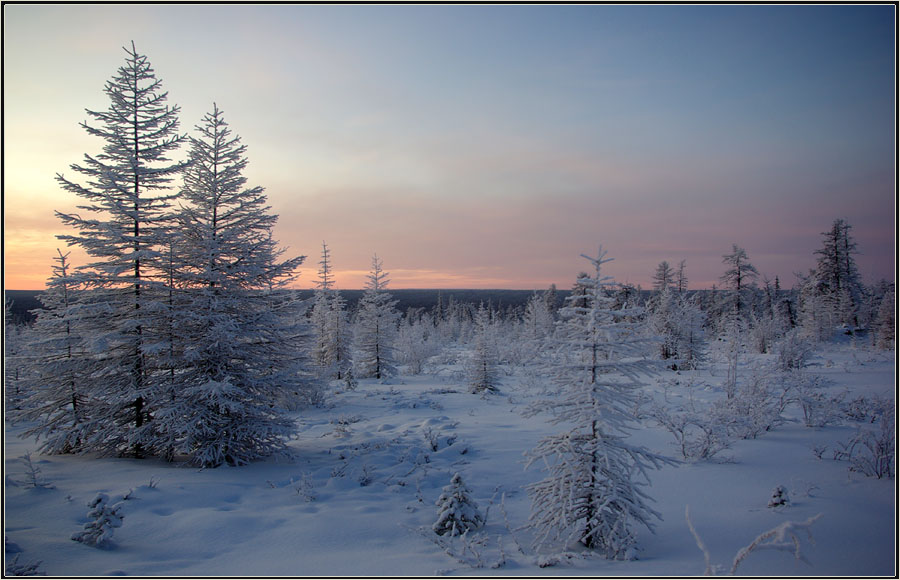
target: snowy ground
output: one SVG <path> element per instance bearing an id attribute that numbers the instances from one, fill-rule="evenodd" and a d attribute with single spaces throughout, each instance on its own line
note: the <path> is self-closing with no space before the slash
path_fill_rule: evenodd
<path id="1" fill-rule="evenodd" d="M 523 455 L 542 435 L 558 431 L 542 417 L 522 418 L 524 406 L 538 398 L 543 387 L 520 370 L 504 377 L 500 394 L 484 398 L 468 393 L 461 378 L 444 366 L 435 374 L 399 377 L 386 384 L 362 380 L 356 392 L 336 392 L 325 407 L 299 413 L 300 436 L 292 444 L 296 458 L 241 467 L 204 470 L 146 460 L 32 455 L 48 488 L 29 487 L 23 456 L 36 446 L 17 437 L 23 425 L 4 425 L 6 565 L 18 556 L 18 565 L 41 561 L 39 571 L 56 576 L 141 575 L 288 576 L 575 575 L 702 575 L 705 561 L 685 522 L 685 506 L 720 572 L 726 572 L 737 551 L 762 533 L 787 521 L 799 522 L 823 513 L 811 528 L 814 544 L 800 537 L 809 565 L 780 550 L 752 553 L 737 572 L 745 575 L 896 576 L 896 480 L 868 478 L 849 471 L 847 462 L 832 460 L 832 448 L 855 433 L 860 424 L 850 422 L 818 429 L 804 428 L 796 405 L 785 410 L 786 423 L 756 439 L 739 440 L 716 461 L 680 465 L 653 472 L 650 493 L 663 517 L 654 534 L 641 530 L 639 559 L 614 563 L 578 550 L 562 554 L 536 554 L 529 546 L 529 531 L 519 527 L 526 523 L 531 503 L 522 486 L 542 478 L 539 468 L 524 469 Z M 895 401 L 895 355 L 835 344 L 819 350 L 809 371 L 830 377 L 834 391 L 883 395 Z M 458 471 L 487 515 L 487 526 L 469 549 L 428 532 L 436 517 L 435 499 Z M 90 547 L 69 539 L 86 522 L 87 503 L 98 491 L 124 503 L 124 520 L 108 550 Z M 722 397 L 723 370 L 715 364 L 693 378 L 708 385 L 688 392 L 689 372 L 679 376 L 683 383 L 664 390 L 657 380 L 646 389 L 656 400 L 672 406 Z M 647 417 L 632 440 L 675 458 L 672 436 Z M 774 486 L 786 486 L 792 504 L 776 509 L 766 507 Z M 827 445 L 819 459 L 811 450 Z M 669 371 L 660 380 L 676 377 Z"/>

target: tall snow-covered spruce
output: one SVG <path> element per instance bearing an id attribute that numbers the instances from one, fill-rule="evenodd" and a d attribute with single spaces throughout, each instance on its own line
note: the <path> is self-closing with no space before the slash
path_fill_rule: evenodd
<path id="1" fill-rule="evenodd" d="M 532 499 L 531 525 L 535 531 L 535 546 L 559 544 L 564 548 L 575 542 L 597 550 L 608 559 L 629 559 L 635 557 L 637 537 L 635 527 L 639 525 L 653 530 L 652 519 L 661 516 L 648 505 L 649 497 L 641 488 L 649 484 L 648 471 L 671 461 L 644 448 L 627 443 L 626 438 L 631 427 L 635 388 L 640 386 L 639 375 L 651 373 L 652 364 L 644 358 L 648 348 L 633 321 L 639 310 L 628 306 L 615 308 L 615 299 L 609 291 L 613 284 L 611 278 L 601 276 L 601 266 L 609 260 L 601 247 L 595 258 L 584 256 L 594 268 L 594 276 L 582 275 L 577 283 L 585 292 L 573 294 L 561 311 L 555 334 L 557 349 L 550 364 L 551 377 L 560 389 L 560 397 L 531 408 L 533 414 L 549 408 L 553 413 L 552 423 L 566 425 L 567 431 L 544 438 L 528 454 L 528 465 L 540 462 L 548 474 L 548 478 L 527 486 Z"/>
<path id="2" fill-rule="evenodd" d="M 185 171 L 174 274 L 179 316 L 174 332 L 182 366 L 170 376 L 174 387 L 156 414 L 161 445 L 168 453 L 187 454 L 192 462 L 209 468 L 223 464 L 238 465 L 285 450 L 284 438 L 292 434 L 294 425 L 285 408 L 311 385 L 308 370 L 299 365 L 303 348 L 299 341 L 303 334 L 297 325 L 300 319 L 293 293 L 283 290 L 303 261 L 304 256 L 281 260 L 282 251 L 271 234 L 278 217 L 270 213 L 262 187 L 247 187 L 243 171 L 247 165 L 246 148 L 232 133 L 216 105 L 197 127 L 198 136 L 191 138 L 190 167 Z"/>
<path id="3" fill-rule="evenodd" d="M 110 102 L 108 111 L 86 111 L 99 125 L 80 124 L 90 134 L 106 142 L 100 154 L 86 155 L 83 164 L 70 167 L 85 177 L 85 185 L 57 175 L 62 188 L 86 200 L 79 208 L 89 215 L 56 213 L 63 223 L 78 233 L 58 236 L 69 244 L 81 246 L 94 261 L 81 267 L 81 277 L 91 292 L 85 307 L 94 309 L 93 326 L 83 331 L 94 339 L 91 348 L 104 364 L 91 378 L 93 397 L 104 411 L 97 424 L 100 430 L 84 443 L 84 450 L 111 453 L 129 452 L 142 457 L 152 436 L 151 415 L 160 394 L 160 386 L 151 366 L 158 337 L 154 336 L 155 319 L 166 309 L 160 306 L 162 279 L 159 251 L 173 214 L 169 210 L 175 194 L 171 190 L 171 181 L 186 165 L 168 159 L 186 137 L 177 133 L 179 108 L 166 105 L 167 97 L 146 56 L 139 54 L 133 45 L 126 49 L 126 62 L 104 88 Z"/>

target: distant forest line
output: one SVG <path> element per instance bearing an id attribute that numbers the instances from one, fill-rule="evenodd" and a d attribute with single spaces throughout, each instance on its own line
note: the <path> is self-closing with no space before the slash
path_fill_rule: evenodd
<path id="1" fill-rule="evenodd" d="M 495 310 L 505 310 L 509 308 L 523 308 L 534 293 L 543 291 L 528 290 L 439 289 L 387 289 L 397 302 L 397 311 L 404 313 L 411 308 L 421 308 L 428 312 L 437 305 L 439 296 L 445 306 L 451 299 L 456 302 L 491 305 Z M 42 290 L 5 290 L 5 299 L 12 302 L 11 311 L 14 323 L 20 324 L 32 321 L 34 317 L 29 311 L 43 307 L 38 298 Z M 339 290 L 349 309 L 354 309 L 358 300 L 362 297 L 364 290 Z M 295 290 L 301 299 L 312 298 L 315 290 Z M 557 290 L 560 302 L 569 294 L 569 290 Z"/>

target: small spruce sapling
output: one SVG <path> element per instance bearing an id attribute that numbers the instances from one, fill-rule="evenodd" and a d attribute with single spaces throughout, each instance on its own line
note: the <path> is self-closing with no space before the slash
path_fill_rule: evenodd
<path id="1" fill-rule="evenodd" d="M 497 357 L 491 335 L 490 313 L 481 305 L 475 315 L 475 343 L 468 370 L 469 388 L 470 393 L 492 393 L 497 391 L 498 378 L 496 371 L 496 361 Z"/>
<path id="2" fill-rule="evenodd" d="M 480 528 L 485 522 L 476 502 L 470 496 L 470 491 L 465 485 L 459 473 L 455 473 L 449 485 L 444 487 L 441 495 L 436 503 L 438 507 L 438 518 L 431 528 L 438 535 L 448 534 L 452 536 L 462 535 L 470 530 Z"/>
<path id="3" fill-rule="evenodd" d="M 46 481 L 42 475 L 41 470 L 32 460 L 30 451 L 21 457 L 26 469 L 26 478 L 23 483 L 32 488 L 53 489 L 53 485 Z"/>
<path id="4" fill-rule="evenodd" d="M 72 535 L 72 540 L 96 547 L 110 546 L 115 528 L 121 527 L 124 516 L 122 512 L 122 502 L 110 505 L 108 495 L 99 492 L 87 505 L 91 509 L 86 516 L 92 520 L 84 524 L 84 530 Z"/>
<path id="5" fill-rule="evenodd" d="M 772 508 L 786 506 L 790 505 L 790 501 L 787 489 L 783 485 L 778 485 L 773 489 L 771 498 L 768 503 L 768 507 Z"/>

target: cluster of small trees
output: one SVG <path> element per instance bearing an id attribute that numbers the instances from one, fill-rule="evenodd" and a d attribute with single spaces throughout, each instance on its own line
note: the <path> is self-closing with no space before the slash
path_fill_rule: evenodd
<path id="1" fill-rule="evenodd" d="M 647 303 L 651 328 L 660 338 L 660 358 L 673 361 L 673 367 L 692 368 L 703 357 L 705 341 L 712 338 L 731 340 L 735 337 L 757 353 L 775 353 L 786 343 L 796 344 L 801 340 L 816 343 L 829 339 L 838 331 L 854 335 L 867 334 L 872 345 L 884 349 L 893 348 L 896 304 L 893 284 L 884 281 L 869 287 L 862 284 L 855 261 L 856 245 L 850 234 L 851 227 L 844 219 L 836 219 L 829 231 L 823 232 L 823 247 L 815 252 L 817 263 L 806 275 L 798 275 L 798 283 L 793 289 L 783 289 L 779 279 L 763 276 L 760 287 L 760 274 L 744 249 L 735 244 L 722 258 L 726 269 L 720 279 L 722 286 L 711 290 L 686 292 L 683 283 L 685 262 L 681 262 L 676 272 L 666 261 L 661 262 L 654 274 L 654 289 Z"/>

